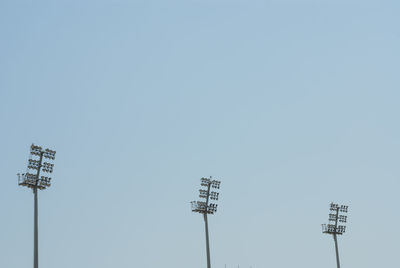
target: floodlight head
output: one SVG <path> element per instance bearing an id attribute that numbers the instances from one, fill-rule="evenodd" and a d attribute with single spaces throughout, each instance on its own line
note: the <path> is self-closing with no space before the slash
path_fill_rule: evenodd
<path id="1" fill-rule="evenodd" d="M 41 176 L 40 183 L 39 181 L 39 186 L 43 188 L 44 189 L 51 186 L 51 182 L 50 184 L 51 178 L 49 177 Z"/>
<path id="2" fill-rule="evenodd" d="M 331 224 L 322 224 L 322 229 L 323 233 L 330 234 L 334 234 L 335 232 L 335 225 Z"/>
<path id="3" fill-rule="evenodd" d="M 331 211 L 335 211 L 339 208 L 338 204 L 332 203 L 330 205 L 330 209 Z"/>
<path id="4" fill-rule="evenodd" d="M 210 195 L 210 199 L 214 200 L 218 200 L 219 194 L 218 192 L 211 192 Z"/>
<path id="5" fill-rule="evenodd" d="M 209 214 L 213 214 L 216 213 L 218 205 L 216 204 L 210 204 L 208 207 L 207 213 Z"/>
<path id="6" fill-rule="evenodd" d="M 37 170 L 40 169 L 40 161 L 38 160 L 29 159 L 28 162 L 28 167 L 29 169 L 33 169 Z"/>
<path id="7" fill-rule="evenodd" d="M 31 146 L 31 152 L 30 150 L 31 155 L 33 155 L 40 156 L 40 155 L 42 152 L 42 147 L 34 145 L 33 143 Z"/>
<path id="8" fill-rule="evenodd" d="M 204 186 L 208 186 L 210 183 L 210 179 L 208 178 L 203 178 L 205 177 L 201 178 L 201 185 Z"/>
<path id="9" fill-rule="evenodd" d="M 335 214 L 329 214 L 329 221 L 336 221 L 337 219 L 337 215 Z"/>
<path id="10" fill-rule="evenodd" d="M 54 164 L 48 163 L 49 162 L 44 162 L 42 167 L 42 171 L 50 173 L 54 172 L 53 171 Z"/>
<path id="11" fill-rule="evenodd" d="M 212 182 L 212 187 L 218 189 L 220 188 L 220 183 L 222 182 L 215 180 L 213 181 Z"/>
<path id="12" fill-rule="evenodd" d="M 27 173 L 21 173 L 23 174 L 18 174 L 19 185 L 21 186 L 25 186 L 29 188 L 35 188 L 38 182 L 37 176 L 35 174 Z"/>
<path id="13" fill-rule="evenodd" d="M 339 222 L 344 223 L 348 222 L 347 221 L 347 216 L 343 215 L 339 215 Z"/>
<path id="14" fill-rule="evenodd" d="M 344 205 L 341 205 L 340 208 L 340 212 L 347 213 L 348 211 L 348 206 Z"/>
<path id="15" fill-rule="evenodd" d="M 200 192 L 199 197 L 202 198 L 207 198 L 208 192 L 207 190 L 200 189 L 199 192 Z"/>
<path id="16" fill-rule="evenodd" d="M 44 157 L 51 160 L 55 160 L 55 157 L 56 151 L 50 150 L 51 149 L 46 149 L 43 154 Z"/>
<path id="17" fill-rule="evenodd" d="M 346 230 L 346 226 L 343 226 L 341 225 L 337 227 L 336 233 L 340 235 L 344 234 Z"/>
<path id="18" fill-rule="evenodd" d="M 201 201 L 192 201 L 191 204 L 192 212 L 205 213 L 207 209 L 206 203 Z"/>

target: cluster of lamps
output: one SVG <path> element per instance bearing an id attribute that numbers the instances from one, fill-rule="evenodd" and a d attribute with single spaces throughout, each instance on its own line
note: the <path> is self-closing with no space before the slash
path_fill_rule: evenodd
<path id="1" fill-rule="evenodd" d="M 45 189 L 51 185 L 51 178 L 47 176 L 40 176 L 40 171 L 48 173 L 53 173 L 54 164 L 47 162 L 43 162 L 43 157 L 49 159 L 50 161 L 55 160 L 56 151 L 48 149 L 43 150 L 41 146 L 37 146 L 32 143 L 30 153 L 31 157 L 28 161 L 28 167 L 27 165 L 28 170 L 35 170 L 37 174 L 30 173 L 29 171 L 21 174 L 17 174 L 19 179 L 19 185 L 34 189 L 38 189 L 42 190 Z"/>
<path id="2" fill-rule="evenodd" d="M 50 173 L 54 172 L 53 171 L 54 164 L 48 163 L 49 162 L 44 162 L 42 167 L 42 171 Z"/>
<path id="3" fill-rule="evenodd" d="M 203 199 L 205 199 L 205 201 L 191 201 L 192 211 L 204 214 L 212 214 L 216 213 L 218 204 L 213 203 L 209 203 L 209 199 L 216 201 L 217 201 L 219 197 L 219 193 L 215 191 L 211 191 L 212 187 L 214 189 L 219 189 L 221 181 L 213 180 L 211 176 L 210 178 L 201 178 L 201 182 L 200 185 L 204 188 L 199 190 L 199 197 Z"/>
<path id="4" fill-rule="evenodd" d="M 331 213 L 329 215 L 329 222 L 328 224 L 324 224 L 322 225 L 323 231 L 323 233 L 340 235 L 344 234 L 346 230 L 346 226 L 344 225 L 347 221 L 347 215 L 343 215 L 343 213 L 347 213 L 348 211 L 348 206 L 343 205 L 339 206 L 338 204 L 332 203 L 330 205 L 330 209 Z M 338 225 L 339 223 L 344 224 L 342 225 Z"/>
<path id="5" fill-rule="evenodd" d="M 56 151 L 48 149 L 45 149 L 44 153 L 43 151 L 43 156 L 48 159 L 53 160 L 55 160 L 55 157 Z"/>

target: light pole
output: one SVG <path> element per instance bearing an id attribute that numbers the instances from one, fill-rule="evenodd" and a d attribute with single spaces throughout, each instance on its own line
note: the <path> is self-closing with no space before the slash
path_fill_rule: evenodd
<path id="1" fill-rule="evenodd" d="M 31 147 L 30 156 L 26 173 L 18 174 L 18 182 L 20 186 L 24 186 L 32 189 L 34 196 L 34 263 L 33 267 L 38 268 L 38 199 L 37 197 L 38 193 L 38 189 L 43 190 L 50 186 L 51 178 L 46 176 L 40 176 L 40 171 L 48 173 L 52 173 L 53 171 L 54 164 L 49 162 L 43 162 L 43 157 L 50 161 L 54 161 L 56 152 L 52 150 L 48 149 L 43 150 L 42 147 L 32 144 Z M 29 170 L 35 170 L 34 173 L 29 173 Z"/>
<path id="2" fill-rule="evenodd" d="M 203 214 L 205 225 L 206 242 L 207 262 L 207 268 L 211 268 L 210 253 L 209 243 L 208 220 L 207 215 L 216 213 L 218 204 L 213 203 L 209 203 L 209 199 L 216 201 L 218 201 L 219 193 L 215 191 L 211 191 L 211 188 L 218 189 L 220 188 L 220 181 L 214 180 L 210 177 L 211 178 L 201 178 L 201 185 L 203 188 L 199 190 L 200 192 L 199 198 L 205 198 L 205 201 L 191 201 L 192 212 L 197 212 Z"/>
<path id="3" fill-rule="evenodd" d="M 339 252 L 338 247 L 337 235 L 342 235 L 345 233 L 346 229 L 345 223 L 347 222 L 347 215 L 342 215 L 347 213 L 348 211 L 348 206 L 344 205 L 339 206 L 338 204 L 332 203 L 331 202 L 330 206 L 329 223 L 327 224 L 322 224 L 322 229 L 323 233 L 332 235 L 335 243 L 336 258 L 337 264 L 337 268 L 340 268 Z M 338 223 L 342 224 L 343 225 L 338 225 Z"/>

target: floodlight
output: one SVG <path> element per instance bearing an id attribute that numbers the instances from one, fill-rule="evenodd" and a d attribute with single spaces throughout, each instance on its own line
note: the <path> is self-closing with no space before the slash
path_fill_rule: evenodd
<path id="1" fill-rule="evenodd" d="M 25 173 L 25 178 L 29 180 L 36 180 L 37 178 L 38 177 L 34 174 L 29 173 Z"/>
<path id="2" fill-rule="evenodd" d="M 347 216 L 341 215 L 339 217 L 339 222 L 346 223 L 347 221 Z"/>
<path id="3" fill-rule="evenodd" d="M 54 172 L 53 171 L 54 164 L 48 163 L 49 162 L 44 162 L 43 164 L 42 171 L 50 173 Z"/>
<path id="4" fill-rule="evenodd" d="M 42 163 L 43 157 L 50 160 L 54 160 L 56 151 L 48 149 L 43 150 L 41 146 L 39 146 L 32 144 L 30 150 L 31 157 L 36 157 L 36 159 L 29 158 L 28 163 L 27 169 L 36 170 L 36 175 L 28 172 L 26 173 L 18 174 L 18 182 L 20 186 L 24 186 L 32 189 L 34 194 L 34 268 L 38 268 L 38 215 L 37 201 L 38 189 L 41 190 L 45 189 L 51 185 L 51 178 L 46 176 L 40 176 L 40 171 L 52 173 L 53 171 L 54 164 L 46 162 Z"/>
<path id="5" fill-rule="evenodd" d="M 338 204 L 331 203 L 330 205 L 330 209 L 331 211 L 335 211 L 339 208 Z"/>
<path id="6" fill-rule="evenodd" d="M 36 170 L 40 168 L 40 161 L 38 160 L 29 159 L 28 162 L 28 168 L 31 169 L 36 169 Z"/>
<path id="7" fill-rule="evenodd" d="M 348 209 L 348 206 L 343 205 L 339 206 L 338 204 L 332 203 L 330 205 L 330 209 L 332 212 L 335 211 L 335 213 L 330 213 L 329 216 L 329 221 L 334 223 L 332 224 L 328 224 L 327 228 L 328 232 L 326 233 L 337 234 L 341 234 L 344 232 L 340 231 L 339 232 L 339 227 L 336 227 L 339 221 L 341 223 L 346 223 L 347 221 L 347 217 L 346 215 L 342 215 L 339 213 L 347 213 Z"/>
<path id="8" fill-rule="evenodd" d="M 208 178 L 201 178 L 201 186 L 208 186 L 210 182 L 210 179 Z"/>
<path id="9" fill-rule="evenodd" d="M 200 189 L 199 192 L 200 192 L 199 197 L 202 198 L 207 198 L 208 196 L 207 190 L 204 190 Z"/>
<path id="10" fill-rule="evenodd" d="M 212 183 L 212 187 L 218 189 L 219 189 L 220 185 L 220 181 L 218 181 L 214 180 Z"/>
<path id="11" fill-rule="evenodd" d="M 53 160 L 55 159 L 55 157 L 56 151 L 50 150 L 51 149 L 46 149 L 44 152 L 43 156 L 46 158 Z"/>
<path id="12" fill-rule="evenodd" d="M 337 232 L 338 234 L 342 234 L 345 233 L 346 227 L 347 226 L 343 226 L 341 225 L 337 227 Z"/>
<path id="13" fill-rule="evenodd" d="M 210 199 L 214 200 L 218 200 L 219 193 L 217 192 L 211 192 L 210 195 Z"/>
<path id="14" fill-rule="evenodd" d="M 217 206 L 219 205 L 215 204 L 210 204 L 208 207 L 208 213 L 210 214 L 214 214 L 217 210 Z"/>
<path id="15" fill-rule="evenodd" d="M 207 261 L 207 268 L 211 268 L 210 258 L 209 245 L 208 222 L 208 214 L 215 214 L 217 210 L 217 204 L 211 203 L 209 205 L 209 200 L 218 200 L 219 193 L 215 191 L 210 191 L 211 188 L 219 189 L 220 185 L 220 181 L 214 180 L 211 178 L 213 177 L 207 178 L 202 177 L 201 180 L 201 186 L 206 188 L 198 190 L 200 193 L 199 198 L 205 198 L 205 201 L 191 201 L 191 207 L 193 212 L 197 212 L 203 214 L 204 219 L 205 223 L 206 233 L 206 239 Z"/>
<path id="16" fill-rule="evenodd" d="M 339 206 L 338 204 L 332 203 L 330 205 L 330 211 L 336 213 L 330 213 L 329 216 L 329 221 L 330 223 L 326 225 L 326 224 L 322 225 L 323 233 L 329 234 L 333 235 L 335 246 L 336 253 L 337 267 L 340 268 L 339 253 L 338 248 L 337 235 L 341 235 L 345 233 L 346 229 L 346 225 L 338 225 L 339 221 L 341 223 L 346 223 L 347 221 L 347 216 L 339 214 L 342 213 L 347 213 L 348 211 L 348 206 L 343 205 Z"/>
<path id="17" fill-rule="evenodd" d="M 347 213 L 348 211 L 348 206 L 346 206 L 342 205 L 340 208 L 340 212 Z"/>
<path id="18" fill-rule="evenodd" d="M 50 183 L 51 179 L 50 177 L 42 176 L 41 177 L 41 182 L 40 180 L 41 185 L 45 187 L 49 187 L 51 185 Z"/>
<path id="19" fill-rule="evenodd" d="M 195 212 L 203 213 L 206 212 L 206 208 L 207 208 L 206 202 L 196 201 L 192 201 L 191 203 L 192 207 L 192 211 Z"/>
<path id="20" fill-rule="evenodd" d="M 29 152 L 33 155 L 40 156 L 40 155 L 42 151 L 42 147 L 38 146 L 35 146 L 33 143 L 31 146 L 31 152 Z"/>

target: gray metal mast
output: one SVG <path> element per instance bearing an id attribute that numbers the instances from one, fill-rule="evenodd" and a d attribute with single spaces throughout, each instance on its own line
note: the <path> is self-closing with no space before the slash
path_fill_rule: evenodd
<path id="1" fill-rule="evenodd" d="M 322 227 L 323 233 L 332 235 L 334 240 L 336 256 L 337 268 L 340 268 L 339 252 L 338 247 L 337 235 L 342 235 L 344 234 L 346 230 L 346 226 L 344 225 L 347 221 L 347 215 L 342 215 L 348 212 L 348 206 L 344 205 L 339 206 L 338 204 L 331 203 L 330 205 L 330 209 L 331 213 L 329 215 L 329 224 L 322 224 Z M 344 224 L 342 225 L 338 225 L 338 223 Z"/>
<path id="2" fill-rule="evenodd" d="M 28 170 L 26 173 L 18 174 L 18 181 L 20 186 L 24 186 L 32 189 L 34 196 L 34 263 L 33 267 L 38 268 L 39 261 L 38 258 L 38 189 L 43 190 L 50 186 L 51 178 L 46 176 L 40 176 L 40 171 L 48 173 L 52 173 L 53 171 L 54 164 L 49 162 L 43 162 L 43 158 L 47 158 L 49 160 L 54 161 L 56 152 L 52 150 L 48 149 L 42 150 L 42 147 L 31 144 L 30 158 L 28 164 Z M 36 174 L 30 173 L 29 174 L 29 170 L 36 170 Z"/>
<path id="3" fill-rule="evenodd" d="M 201 185 L 204 189 L 199 189 L 200 193 L 199 197 L 205 199 L 205 201 L 192 201 L 191 204 L 193 212 L 197 212 L 203 214 L 205 225 L 206 242 L 207 264 L 207 268 L 211 268 L 210 251 L 209 242 L 208 219 L 208 214 L 212 214 L 216 213 L 218 204 L 213 203 L 209 203 L 209 199 L 217 201 L 219 196 L 219 193 L 215 191 L 211 191 L 211 188 L 218 189 L 220 188 L 220 181 L 214 180 L 210 177 L 211 178 L 201 178 Z"/>

